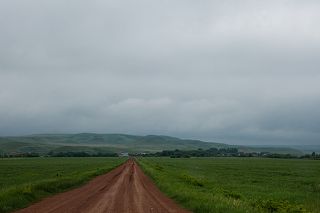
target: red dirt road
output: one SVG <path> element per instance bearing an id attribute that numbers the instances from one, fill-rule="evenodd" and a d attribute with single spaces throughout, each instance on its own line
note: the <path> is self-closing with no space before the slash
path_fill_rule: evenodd
<path id="1" fill-rule="evenodd" d="M 164 213 L 168 212 L 173 213 L 187 213 L 188 211 L 183 209 L 162 193 L 157 188 L 153 183 L 141 170 L 134 160 L 130 159 L 125 163 L 115 169 L 104 175 L 99 176 L 83 186 L 79 188 L 47 198 L 22 210 L 18 211 L 18 213 L 76 213 L 84 212 L 89 213 L 100 213 L 104 212 L 121 213 L 143 213 L 147 212 L 154 213 Z"/>

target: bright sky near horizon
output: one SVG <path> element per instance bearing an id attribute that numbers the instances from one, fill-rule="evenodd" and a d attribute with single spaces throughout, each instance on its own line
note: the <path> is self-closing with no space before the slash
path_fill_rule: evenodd
<path id="1" fill-rule="evenodd" d="M 36 133 L 74 133 L 81 132 L 147 134 L 158 134 L 238 144 L 320 144 L 320 0 L 274 0 L 262 1 L 248 0 L 227 0 L 223 1 L 209 0 L 198 1 L 184 0 L 138 1 L 120 0 L 115 1 L 105 0 L 84 1 L 80 0 L 0 0 L 0 135 L 20 135 Z"/>

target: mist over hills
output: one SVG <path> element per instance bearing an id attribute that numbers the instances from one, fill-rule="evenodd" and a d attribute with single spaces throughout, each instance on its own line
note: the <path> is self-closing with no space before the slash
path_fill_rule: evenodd
<path id="1" fill-rule="evenodd" d="M 302 151 L 288 147 L 261 147 L 239 146 L 213 142 L 206 142 L 199 140 L 182 139 L 163 135 L 150 135 L 144 136 L 121 134 L 105 134 L 83 133 L 78 134 L 39 134 L 15 137 L 0 137 L 0 153 L 38 153 L 43 155 L 50 152 L 85 152 L 89 153 L 110 152 L 154 152 L 166 150 L 175 150 L 173 149 L 187 150 L 217 148 L 235 147 L 244 152 L 271 152 L 273 153 L 301 155 Z"/>

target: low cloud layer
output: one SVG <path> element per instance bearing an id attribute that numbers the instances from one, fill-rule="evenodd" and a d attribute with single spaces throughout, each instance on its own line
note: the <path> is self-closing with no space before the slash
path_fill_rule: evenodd
<path id="1" fill-rule="evenodd" d="M 0 3 L 0 135 L 20 135 L 38 133 L 69 133 L 84 132 L 146 134 L 160 134 L 239 144 L 320 144 L 320 12 L 320 3 L 316 1 L 275 0 L 267 1 L 181 1 L 149 1 L 145 0 L 131 1 L 37 1 L 5 0 Z"/>

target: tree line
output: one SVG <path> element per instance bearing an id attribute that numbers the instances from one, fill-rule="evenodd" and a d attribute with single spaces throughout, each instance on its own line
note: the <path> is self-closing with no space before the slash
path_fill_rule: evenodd
<path id="1" fill-rule="evenodd" d="M 289 154 L 283 154 L 264 152 L 242 152 L 235 148 L 219 148 L 202 149 L 200 148 L 195 150 L 181 150 L 177 149 L 173 150 L 164 150 L 160 152 L 150 153 L 129 153 L 129 156 L 155 157 L 164 157 L 179 158 L 202 157 L 254 157 L 277 158 L 284 158 L 288 159 L 292 158 L 299 159 L 307 159 L 320 160 L 320 154 L 315 153 L 307 154 L 300 156 L 293 155 Z M 1 158 L 26 157 L 117 157 L 121 155 L 114 152 L 103 152 L 91 153 L 83 151 L 78 151 L 56 152 L 51 151 L 43 156 L 38 153 L 29 152 L 27 153 L 9 153 L 11 154 L 4 153 L 0 153 Z"/>
<path id="2" fill-rule="evenodd" d="M 177 149 L 173 150 L 165 150 L 160 152 L 152 153 L 141 153 L 131 154 L 132 156 L 155 157 L 164 157 L 179 158 L 202 157 L 254 157 L 277 158 L 292 158 L 311 159 L 320 160 L 320 154 L 316 154 L 314 151 L 312 154 L 307 154 L 302 156 L 298 156 L 289 154 L 283 154 L 264 152 L 242 152 L 240 151 L 236 148 L 212 148 L 204 150 L 200 148 L 196 150 L 181 150 Z"/>

